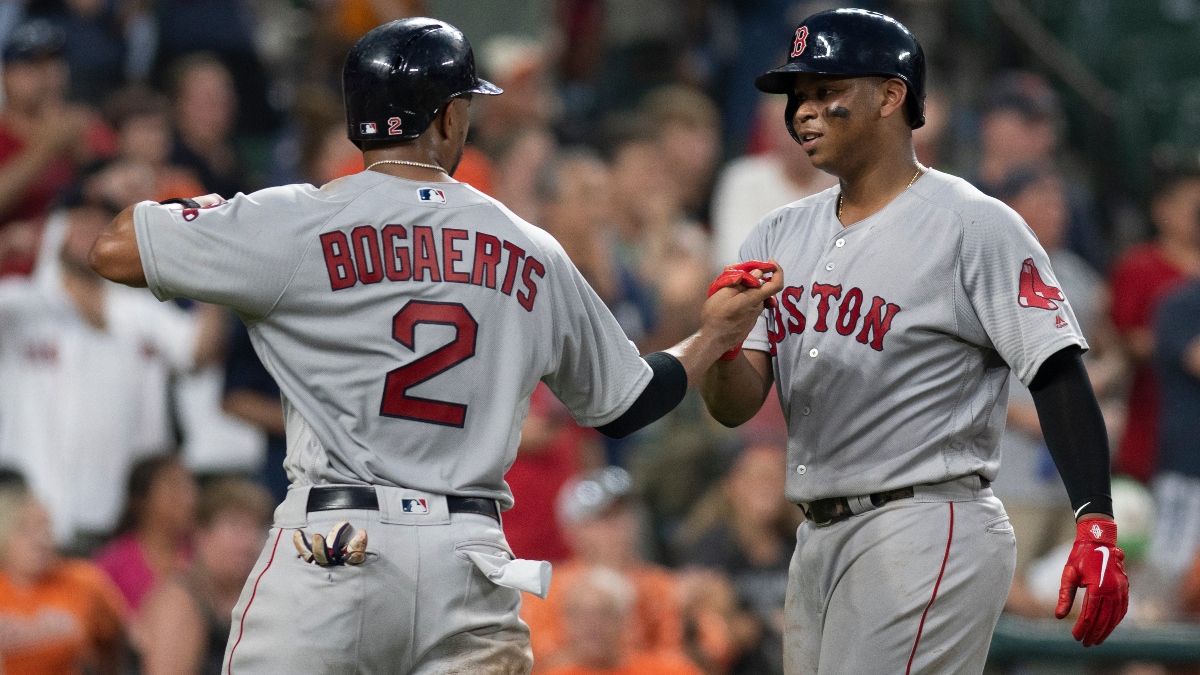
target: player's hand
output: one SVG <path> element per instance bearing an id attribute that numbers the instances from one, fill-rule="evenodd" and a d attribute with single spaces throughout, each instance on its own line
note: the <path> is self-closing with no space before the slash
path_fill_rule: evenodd
<path id="1" fill-rule="evenodd" d="M 709 287 L 709 297 L 702 311 L 702 330 L 712 333 L 720 345 L 724 346 L 727 351 L 720 357 L 724 360 L 731 360 L 737 357 L 742 342 L 752 329 L 764 307 L 773 307 L 775 302 L 774 296 L 783 288 L 783 273 L 775 260 L 766 262 L 751 261 L 727 267 Z"/>
<path id="2" fill-rule="evenodd" d="M 366 560 L 367 530 L 359 528 L 356 533 L 353 528 L 346 520 L 335 524 L 326 537 L 315 533 L 310 542 L 302 530 L 296 530 L 293 535 L 293 541 L 302 560 L 322 566 L 357 565 Z"/>
<path id="3" fill-rule="evenodd" d="M 1087 647 L 1103 642 L 1123 618 L 1128 607 L 1128 581 L 1123 564 L 1124 554 L 1116 545 L 1117 531 L 1115 521 L 1098 518 L 1088 518 L 1077 523 L 1077 537 L 1063 573 L 1058 603 L 1055 612 L 1057 619 L 1065 618 L 1070 612 L 1078 588 L 1083 587 L 1085 591 L 1081 612 L 1072 632 L 1073 636 Z"/>

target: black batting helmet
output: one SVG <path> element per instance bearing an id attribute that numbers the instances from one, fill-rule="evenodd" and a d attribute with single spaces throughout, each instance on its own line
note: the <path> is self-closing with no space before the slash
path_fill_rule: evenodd
<path id="1" fill-rule="evenodd" d="M 411 140 L 421 135 L 449 100 L 467 93 L 494 95 L 502 93 L 501 89 L 477 76 L 472 48 L 462 33 L 450 24 L 430 18 L 410 18 L 390 22 L 373 29 L 357 41 L 348 54 L 343 69 L 343 87 L 349 138 L 358 145 L 367 140 Z"/>
<path id="2" fill-rule="evenodd" d="M 799 105 L 793 90 L 794 75 L 799 72 L 832 75 L 878 76 L 901 79 L 907 86 L 906 102 L 911 128 L 916 129 L 924 125 L 925 60 L 922 48 L 913 34 L 894 18 L 879 13 L 861 9 L 835 9 L 811 15 L 803 21 L 794 34 L 787 64 L 756 77 L 755 86 L 765 93 L 786 93 L 789 98 L 786 114 L 786 124 L 792 136 L 797 137 L 791 121 Z"/>

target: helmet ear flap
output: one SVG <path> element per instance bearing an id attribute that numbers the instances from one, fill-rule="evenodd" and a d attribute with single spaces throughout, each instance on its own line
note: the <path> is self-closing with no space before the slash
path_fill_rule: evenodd
<path id="1" fill-rule="evenodd" d="M 799 98 L 793 93 L 789 92 L 787 95 L 787 105 L 785 109 L 785 124 L 790 134 L 797 143 L 800 143 L 801 141 L 794 128 L 793 123 L 794 116 L 800 105 Z"/>
<path id="2" fill-rule="evenodd" d="M 907 90 L 905 104 L 908 108 L 910 127 L 915 130 L 925 124 L 924 102 L 916 96 L 914 96 L 913 88 L 906 83 Z"/>

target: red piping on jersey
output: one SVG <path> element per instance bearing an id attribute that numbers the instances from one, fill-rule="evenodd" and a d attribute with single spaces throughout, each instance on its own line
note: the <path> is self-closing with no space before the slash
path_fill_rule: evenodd
<path id="1" fill-rule="evenodd" d="M 907 665 L 905 675 L 910 675 L 914 658 L 924 626 L 925 620 L 929 610 L 937 596 L 939 586 L 944 574 L 950 551 L 953 536 L 954 516 L 954 511 L 953 502 L 949 502 L 950 511 L 949 526 L 949 532 L 945 551 L 940 571 L 934 585 L 932 596 L 923 613 L 921 619 Z"/>
<path id="2" fill-rule="evenodd" d="M 272 565 L 281 535 L 283 531 L 281 527 L 267 564 L 257 578 L 254 585 L 251 596 L 243 613 L 240 621 L 238 637 L 230 651 L 227 672 L 232 675 L 232 664 L 234 653 L 239 645 L 243 635 L 245 618 L 255 598 L 258 586 L 262 578 Z"/>

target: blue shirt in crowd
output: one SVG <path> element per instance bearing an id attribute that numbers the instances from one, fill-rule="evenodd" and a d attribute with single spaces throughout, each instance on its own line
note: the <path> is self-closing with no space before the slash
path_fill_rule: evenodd
<path id="1" fill-rule="evenodd" d="M 1158 371 L 1161 404 L 1160 415 L 1160 443 L 1158 459 L 1158 472 L 1169 471 L 1200 479 L 1200 377 L 1186 369 L 1184 359 L 1185 351 L 1200 335 L 1200 281 L 1192 281 L 1168 296 L 1160 306 L 1156 321 L 1156 363 Z"/>

